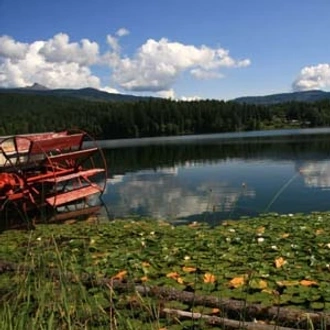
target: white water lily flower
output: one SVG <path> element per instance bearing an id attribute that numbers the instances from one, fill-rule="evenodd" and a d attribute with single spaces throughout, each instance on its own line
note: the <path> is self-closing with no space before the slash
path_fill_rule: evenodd
<path id="1" fill-rule="evenodd" d="M 229 231 L 230 232 L 236 232 L 234 228 L 230 228 Z"/>
<path id="2" fill-rule="evenodd" d="M 326 247 L 330 248 L 330 243 L 329 243 L 325 245 L 328 246 Z"/>
<path id="3" fill-rule="evenodd" d="M 272 244 L 271 249 L 276 250 L 279 248 L 275 245 L 273 245 Z"/>
<path id="4" fill-rule="evenodd" d="M 265 239 L 262 237 L 258 237 L 257 241 L 259 242 L 257 243 L 261 243 L 264 242 Z"/>
<path id="5" fill-rule="evenodd" d="M 293 214 L 289 213 L 291 214 L 288 214 L 289 217 L 293 217 Z"/>
<path id="6" fill-rule="evenodd" d="M 35 240 L 41 241 L 41 237 L 39 237 Z"/>
<path id="7" fill-rule="evenodd" d="M 149 233 L 151 234 L 149 235 L 154 235 L 156 233 L 153 231 Z"/>
<path id="8" fill-rule="evenodd" d="M 184 258 L 184 260 L 190 260 L 190 256 L 186 255 Z"/>
<path id="9" fill-rule="evenodd" d="M 227 242 L 230 242 L 231 240 L 228 236 L 226 239 Z"/>

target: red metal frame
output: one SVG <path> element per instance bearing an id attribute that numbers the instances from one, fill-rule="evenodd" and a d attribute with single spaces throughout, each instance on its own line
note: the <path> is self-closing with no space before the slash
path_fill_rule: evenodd
<path id="1" fill-rule="evenodd" d="M 95 194 L 102 194 L 105 188 L 106 180 L 106 162 L 103 154 L 94 141 L 87 133 L 81 131 L 73 133 L 66 131 L 60 132 L 49 132 L 38 134 L 22 135 L 0 138 L 0 213 L 9 202 L 15 202 L 25 214 L 28 210 L 38 210 L 43 207 L 47 207 L 56 211 L 59 207 L 73 203 L 80 204 Z M 101 158 L 102 167 L 95 166 L 93 158 L 97 153 Z M 94 145 L 84 149 L 83 144 L 87 137 Z M 102 174 L 104 179 L 96 182 L 92 179 Z"/>

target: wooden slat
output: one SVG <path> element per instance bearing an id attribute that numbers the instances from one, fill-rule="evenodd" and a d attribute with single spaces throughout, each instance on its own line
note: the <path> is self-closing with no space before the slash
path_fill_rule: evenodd
<path id="1" fill-rule="evenodd" d="M 89 156 L 98 151 L 98 148 L 93 148 L 89 149 L 85 149 L 71 152 L 68 152 L 52 156 L 49 157 L 49 161 L 52 162 L 60 162 L 67 159 L 76 159 Z"/>
<path id="2" fill-rule="evenodd" d="M 33 141 L 29 152 L 30 152 L 31 155 L 35 154 L 39 154 L 44 152 L 48 153 L 52 151 L 59 150 L 59 151 L 64 150 L 65 150 L 76 147 L 80 147 L 81 144 L 84 136 L 83 134 L 73 134 L 75 135 L 60 136 L 53 138 L 46 139 Z"/>
<path id="3" fill-rule="evenodd" d="M 48 139 L 53 139 L 62 136 L 67 136 L 68 134 L 68 132 L 66 131 L 63 131 L 59 132 L 48 132 L 36 134 L 30 135 L 20 135 L 20 137 L 24 137 L 34 141 L 36 141 Z"/>
<path id="4" fill-rule="evenodd" d="M 6 153 L 11 153 L 16 152 L 21 153 L 28 152 L 31 142 L 31 141 L 52 140 L 60 137 L 64 137 L 68 136 L 68 131 L 63 131 L 61 132 L 49 132 L 33 134 L 28 134 L 18 135 L 14 136 L 0 137 L 0 143 L 4 142 L 3 143 L 2 148 Z M 16 144 L 16 148 L 15 146 L 14 142 Z M 40 147 L 39 150 L 40 153 Z"/>
<path id="5" fill-rule="evenodd" d="M 67 181 L 75 178 L 82 177 L 89 177 L 105 171 L 104 169 L 91 169 L 89 170 L 81 171 L 74 173 L 69 174 L 60 176 L 56 176 L 56 172 L 55 175 L 55 177 L 50 177 L 42 181 L 48 182 L 52 182 L 51 183 Z"/>
<path id="6" fill-rule="evenodd" d="M 99 187 L 90 185 L 85 187 L 66 192 L 61 194 L 57 194 L 56 196 L 50 197 L 46 199 L 46 202 L 52 206 L 59 206 L 79 199 L 85 197 L 92 195 L 101 191 Z"/>

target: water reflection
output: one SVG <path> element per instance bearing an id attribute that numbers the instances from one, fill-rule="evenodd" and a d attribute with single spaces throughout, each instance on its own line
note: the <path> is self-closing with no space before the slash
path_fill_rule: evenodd
<path id="1" fill-rule="evenodd" d="M 109 179 L 106 192 L 107 202 L 110 206 L 110 211 L 114 216 L 119 217 L 125 216 L 129 214 L 151 215 L 157 218 L 165 218 L 169 219 L 194 217 L 202 215 L 208 212 L 230 212 L 240 197 L 254 198 L 255 194 L 254 190 L 243 185 L 237 187 L 231 186 L 229 182 L 221 181 L 207 181 L 195 179 L 191 181 L 191 167 L 187 166 L 179 168 L 177 167 L 171 168 L 167 168 L 156 171 L 144 171 L 136 173 L 129 173 L 122 177 L 118 181 L 118 176 L 113 179 Z"/>
<path id="2" fill-rule="evenodd" d="M 305 162 L 304 164 L 300 164 L 298 169 L 304 179 L 305 185 L 308 187 L 314 188 L 329 189 L 330 187 L 330 163 L 327 159 L 323 161 Z"/>
<path id="3" fill-rule="evenodd" d="M 265 212 L 291 213 L 329 210 L 330 191 L 326 188 L 330 187 L 329 136 L 325 134 L 315 135 L 283 136 L 247 139 L 241 137 L 235 140 L 199 139 L 195 142 L 157 145 L 109 149 L 105 149 L 110 175 L 105 194 L 103 198 L 108 207 L 108 211 L 115 217 L 125 217 L 133 214 L 173 220 L 178 219 L 205 221 L 216 221 L 227 218 L 238 218 L 243 215 L 254 215 Z"/>

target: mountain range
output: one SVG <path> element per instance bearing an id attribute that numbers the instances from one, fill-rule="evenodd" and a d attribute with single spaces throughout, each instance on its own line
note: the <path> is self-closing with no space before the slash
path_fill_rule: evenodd
<path id="1" fill-rule="evenodd" d="M 113 101 L 115 102 L 120 101 L 130 101 L 128 102 L 150 99 L 150 97 L 144 97 L 124 94 L 110 93 L 96 89 L 92 88 L 72 89 L 50 89 L 42 85 L 36 83 L 31 86 L 20 88 L 0 88 L 0 93 L 13 93 L 33 95 L 53 96 L 58 97 L 73 98 L 88 101 L 106 102 Z"/>
<path id="2" fill-rule="evenodd" d="M 283 103 L 290 102 L 314 102 L 327 99 L 330 100 L 330 92 L 326 92 L 321 90 L 310 90 L 306 91 L 287 93 L 274 94 L 263 96 L 252 96 L 240 97 L 233 100 L 232 101 L 243 103 L 261 105 L 267 105 Z"/>
<path id="3" fill-rule="evenodd" d="M 122 94 L 110 93 L 92 88 L 74 89 L 50 89 L 42 85 L 36 83 L 32 85 L 22 88 L 0 88 L 0 93 L 17 93 L 22 94 L 51 96 L 73 98 L 88 101 L 108 102 L 111 101 L 115 102 L 120 101 L 133 102 L 143 100 L 149 100 L 151 97 L 130 95 L 126 94 Z M 249 96 L 241 97 L 230 100 L 234 102 L 261 105 L 267 105 L 283 103 L 295 101 L 298 102 L 314 102 L 327 99 L 330 100 L 330 92 L 326 92 L 321 90 L 310 90 L 308 91 L 274 94 L 262 96 Z"/>

